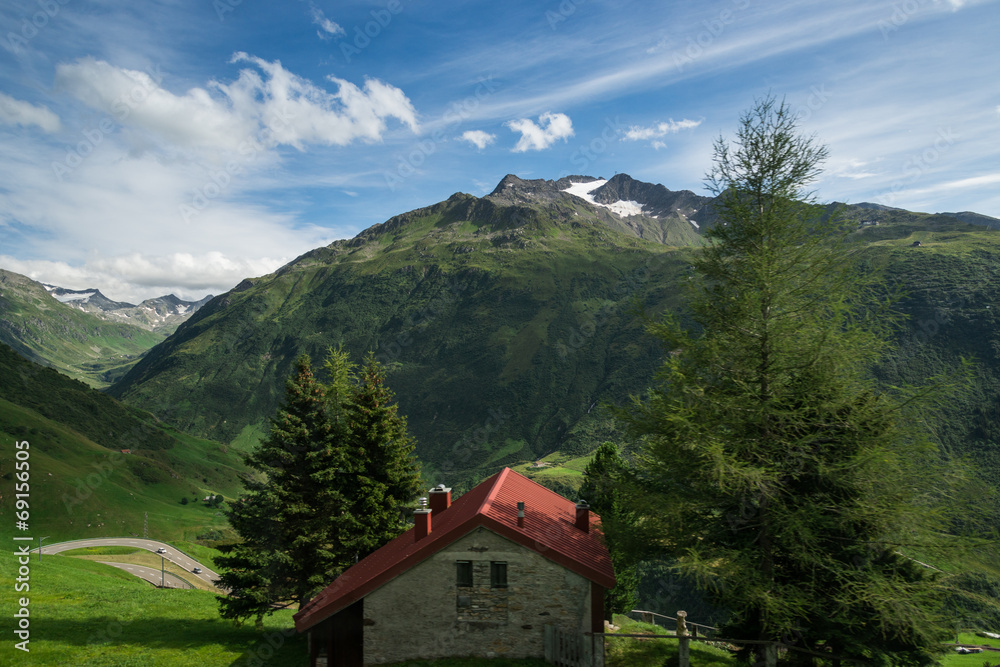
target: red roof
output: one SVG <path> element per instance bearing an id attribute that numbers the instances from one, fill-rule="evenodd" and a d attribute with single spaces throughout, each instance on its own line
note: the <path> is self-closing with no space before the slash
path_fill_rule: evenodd
<path id="1" fill-rule="evenodd" d="M 416 542 L 411 528 L 347 570 L 294 615 L 297 631 L 303 632 L 335 614 L 481 525 L 523 546 L 607 589 L 613 588 L 616 582 L 610 558 L 597 525 L 600 521 L 596 514 L 590 513 L 591 528 L 589 534 L 575 527 L 575 503 L 506 467 L 453 502 L 450 508 L 433 516 L 431 534 Z M 526 503 L 524 527 L 517 526 L 517 502 Z"/>

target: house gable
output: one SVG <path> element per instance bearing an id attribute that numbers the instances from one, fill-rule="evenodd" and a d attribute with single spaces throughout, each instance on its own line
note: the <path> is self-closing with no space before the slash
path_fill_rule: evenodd
<path id="1" fill-rule="evenodd" d="M 589 516 L 589 532 L 576 527 L 576 510 L 573 502 L 509 469 L 505 468 L 461 497 L 448 509 L 433 516 L 430 534 L 417 541 L 412 529 L 393 540 L 348 570 L 295 615 L 296 629 L 303 632 L 390 582 L 477 529 L 486 529 L 606 589 L 613 588 L 615 581 L 610 559 L 598 529 L 599 519 L 596 515 Z M 519 520 L 517 506 L 521 502 L 525 503 L 524 521 Z"/>

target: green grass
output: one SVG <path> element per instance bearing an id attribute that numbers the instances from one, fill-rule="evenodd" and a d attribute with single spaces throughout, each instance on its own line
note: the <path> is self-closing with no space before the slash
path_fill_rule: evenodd
<path id="1" fill-rule="evenodd" d="M 180 504 L 181 497 L 219 492 L 232 500 L 240 489 L 236 467 L 218 449 L 218 443 L 206 447 L 181 438 L 168 450 L 142 451 L 127 455 L 104 447 L 66 426 L 56 423 L 33 412 L 0 399 L 0 436 L 6 441 L 26 439 L 30 442 L 31 526 L 38 534 L 51 536 L 49 542 L 94 537 L 124 537 L 143 534 L 145 518 L 148 514 L 149 537 L 166 541 L 194 540 L 208 530 L 225 530 L 229 526 L 219 511 L 199 503 Z M 13 492 L 14 478 L 6 475 L 0 482 L 0 493 L 6 496 Z M 7 448 L 0 456 L 4 469 L 12 469 L 13 448 Z M 0 536 L 6 535 L 13 527 L 0 525 Z"/>
<path id="2" fill-rule="evenodd" d="M 581 456 L 555 451 L 538 460 L 550 464 L 541 468 L 533 468 L 534 461 L 520 463 L 511 465 L 512 469 L 540 483 L 553 482 L 562 486 L 578 489 L 583 482 L 584 473 L 586 466 L 593 458 L 592 454 Z"/>
<path id="3" fill-rule="evenodd" d="M 962 655 L 955 653 L 953 649 L 949 649 L 947 654 L 941 660 L 942 667 L 983 667 L 984 663 L 992 665 L 1000 665 L 1000 652 L 984 651 L 983 653 Z M 978 636 L 972 633 L 960 633 L 958 637 L 958 643 L 964 644 L 1000 647 L 1000 640 L 991 639 Z"/>
<path id="4" fill-rule="evenodd" d="M 548 663 L 541 659 L 511 659 L 497 658 L 493 659 L 475 658 L 449 658 L 426 661 L 422 660 L 408 661 L 393 664 L 386 667 L 476 667 L 483 664 L 487 664 L 491 667 L 546 667 Z"/>
<path id="5" fill-rule="evenodd" d="M 159 590 L 129 574 L 104 565 L 64 556 L 54 556 L 30 563 L 30 592 L 21 593 L 30 599 L 30 657 L 17 649 L 9 635 L 0 645 L 0 664 L 99 666 L 222 667 L 249 665 L 253 650 L 264 656 L 271 654 L 268 638 L 280 646 L 265 664 L 276 667 L 307 664 L 304 638 L 297 635 L 284 636 L 281 632 L 292 627 L 291 611 L 281 611 L 266 619 L 263 633 L 246 626 L 238 628 L 219 618 L 214 594 L 196 590 Z M 17 605 L 14 594 L 0 596 L 0 614 L 10 620 Z M 5 572 L 14 572 L 18 566 L 12 553 L 6 550 L 0 553 L 0 564 Z"/>
<path id="6" fill-rule="evenodd" d="M 0 437 L 5 442 L 29 441 L 31 504 L 31 528 L 54 542 L 79 538 L 142 535 L 148 518 L 149 535 L 155 539 L 193 541 L 209 531 L 220 534 L 229 528 L 220 510 L 192 500 L 219 493 L 231 501 L 241 492 L 240 473 L 245 469 L 238 452 L 216 442 L 191 436 L 155 422 L 151 415 L 130 408 L 51 369 L 40 367 L 16 355 L 11 349 L 0 344 Z M 13 492 L 13 446 L 0 450 L 0 467 L 4 472 L 0 485 L 0 494 L 8 498 Z M 0 537 L 14 528 L 0 525 Z"/>
<path id="7" fill-rule="evenodd" d="M 119 556 L 135 554 L 145 550 L 132 547 L 122 546 L 102 546 L 98 547 L 85 547 L 63 551 L 58 555 L 67 556 L 95 556 L 110 555 Z"/>
<path id="8" fill-rule="evenodd" d="M 673 639 L 613 638 L 609 636 L 606 640 L 606 667 L 659 667 L 670 664 L 677 664 L 678 641 Z M 734 656 L 728 651 L 701 643 L 692 641 L 690 645 L 691 664 L 700 667 L 733 667 L 737 664 Z M 618 627 L 616 634 L 649 634 L 665 636 L 671 634 L 659 625 L 638 622 L 621 615 L 615 615 L 614 622 Z"/>

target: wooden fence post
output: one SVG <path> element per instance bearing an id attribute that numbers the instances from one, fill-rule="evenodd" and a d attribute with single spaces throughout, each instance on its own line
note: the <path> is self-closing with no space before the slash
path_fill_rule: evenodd
<path id="1" fill-rule="evenodd" d="M 685 620 L 687 615 L 687 611 L 677 611 L 676 634 L 678 638 L 678 667 L 690 667 L 690 639 Z"/>
<path id="2" fill-rule="evenodd" d="M 766 667 L 776 667 L 778 654 L 777 646 L 772 643 L 764 645 L 764 658 Z"/>

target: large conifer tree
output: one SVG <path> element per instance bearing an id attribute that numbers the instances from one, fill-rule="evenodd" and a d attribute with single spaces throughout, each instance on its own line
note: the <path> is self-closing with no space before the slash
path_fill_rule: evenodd
<path id="1" fill-rule="evenodd" d="M 783 640 L 800 648 L 857 658 L 868 664 L 922 664 L 931 660 L 940 627 L 933 611 L 937 594 L 927 570 L 902 555 L 900 545 L 929 542 L 935 518 L 929 485 L 939 457 L 930 441 L 902 417 L 901 397 L 877 392 L 867 371 L 886 347 L 885 322 L 892 322 L 883 289 L 864 271 L 837 218 L 814 203 L 805 186 L 818 175 L 827 150 L 797 133 L 795 118 L 786 105 L 768 97 L 743 116 L 734 145 L 719 139 L 709 180 L 720 220 L 707 234 L 709 243 L 694 263 L 701 279 L 688 301 L 694 326 L 672 315 L 650 327 L 669 353 L 649 394 L 632 405 L 631 427 L 645 441 L 635 505 L 643 510 L 640 527 L 655 552 L 675 558 L 680 570 L 697 578 L 716 603 L 733 613 L 725 635 L 748 639 Z"/>
<path id="2" fill-rule="evenodd" d="M 399 415 L 393 392 L 385 385 L 385 370 L 370 353 L 359 375 L 359 382 L 352 393 L 346 416 L 351 434 L 351 458 L 356 486 L 352 496 L 352 514 L 366 529 L 358 531 L 358 540 L 355 547 L 359 557 L 363 557 L 407 529 L 403 516 L 405 508 L 420 493 L 420 476 L 413 454 L 415 443 L 407 431 L 405 417 Z"/>
<path id="3" fill-rule="evenodd" d="M 324 366 L 330 378 L 326 386 L 315 378 L 308 357 L 298 359 L 294 376 L 287 382 L 285 400 L 273 419 L 268 436 L 245 460 L 257 475 L 246 482 L 246 495 L 230 504 L 228 519 L 243 541 L 223 549 L 225 555 L 216 560 L 225 569 L 219 583 L 231 592 L 219 599 L 221 616 L 239 621 L 256 616 L 257 622 L 280 606 L 302 605 L 349 566 L 404 530 L 400 509 L 416 496 L 418 488 L 412 441 L 386 387 L 373 388 L 375 379 L 382 381 L 381 369 L 371 361 L 358 382 L 346 352 L 331 350 Z"/>

